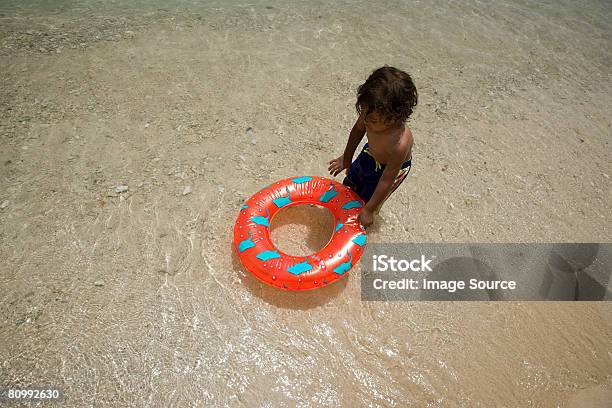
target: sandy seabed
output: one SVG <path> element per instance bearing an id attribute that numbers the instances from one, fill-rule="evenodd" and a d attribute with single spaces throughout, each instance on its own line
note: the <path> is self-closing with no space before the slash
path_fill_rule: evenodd
<path id="1" fill-rule="evenodd" d="M 296 175 L 325 175 L 328 161 L 341 153 L 354 119 L 355 90 L 373 69 L 387 63 L 412 73 L 420 94 L 419 104 L 410 124 L 415 137 L 414 165 L 408 180 L 386 204 L 368 238 L 372 242 L 611 242 L 611 212 L 612 10 L 607 2 L 410 2 L 335 2 L 333 6 L 271 1 L 128 11 L 99 6 L 58 13 L 4 7 L 0 23 L 0 385 L 56 385 L 66 390 L 65 406 L 432 407 L 544 407 L 603 406 L 612 400 L 612 309 L 608 303 L 451 302 L 361 302 L 359 267 L 335 284 L 309 293 L 285 293 L 263 285 L 245 271 L 231 248 L 233 222 L 243 200 L 272 181 Z M 276 220 L 272 237 L 290 252 L 308 253 L 325 244 L 334 222 L 311 209 L 290 209 Z M 115 193 L 116 186 L 128 186 L 126 193 Z"/>

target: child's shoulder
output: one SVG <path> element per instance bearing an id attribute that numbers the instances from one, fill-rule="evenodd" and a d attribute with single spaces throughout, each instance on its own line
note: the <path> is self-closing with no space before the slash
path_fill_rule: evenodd
<path id="1" fill-rule="evenodd" d="M 413 134 L 409 126 L 406 124 L 405 126 L 404 124 L 405 132 L 404 130 L 405 137 L 412 141 L 413 137 Z"/>
<path id="2" fill-rule="evenodd" d="M 404 131 L 403 132 L 400 138 L 400 146 L 404 148 L 406 150 L 410 150 L 413 144 L 414 140 L 412 132 L 408 125 L 405 125 Z"/>

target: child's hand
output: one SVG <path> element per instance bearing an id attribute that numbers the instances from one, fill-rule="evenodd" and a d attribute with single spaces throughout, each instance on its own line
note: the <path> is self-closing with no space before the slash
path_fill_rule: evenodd
<path id="1" fill-rule="evenodd" d="M 359 214 L 359 222 L 366 228 L 373 224 L 374 219 L 374 215 L 373 212 L 364 207 Z"/>
<path id="2" fill-rule="evenodd" d="M 331 175 L 335 177 L 337 175 L 349 167 L 345 162 L 344 160 L 344 156 L 343 155 L 339 157 L 330 161 L 328 169 Z"/>

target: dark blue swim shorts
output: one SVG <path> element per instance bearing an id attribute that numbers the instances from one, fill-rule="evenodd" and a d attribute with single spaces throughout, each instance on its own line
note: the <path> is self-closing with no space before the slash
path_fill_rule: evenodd
<path id="1" fill-rule="evenodd" d="M 352 163 L 350 167 L 347 175 L 344 179 L 343 184 L 350 188 L 358 194 L 364 202 L 368 202 L 374 193 L 380 179 L 385 168 L 385 164 L 378 163 L 369 153 L 367 142 L 358 156 Z M 403 163 L 400 171 L 393 186 L 391 193 L 403 182 L 411 167 L 411 158 Z"/>

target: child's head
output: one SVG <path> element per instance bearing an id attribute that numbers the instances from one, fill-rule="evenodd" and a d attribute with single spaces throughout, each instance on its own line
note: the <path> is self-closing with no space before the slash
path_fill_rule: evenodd
<path id="1" fill-rule="evenodd" d="M 417 103 L 418 96 L 416 88 L 409 74 L 396 68 L 385 66 L 374 71 L 362 85 L 358 87 L 357 96 L 356 109 L 359 114 L 364 116 L 366 122 L 370 121 L 389 124 L 396 124 L 407 121 Z"/>

